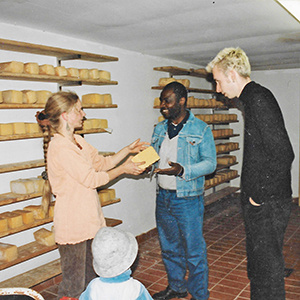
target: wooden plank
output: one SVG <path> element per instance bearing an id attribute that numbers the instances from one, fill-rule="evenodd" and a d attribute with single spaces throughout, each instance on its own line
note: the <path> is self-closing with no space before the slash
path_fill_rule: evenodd
<path id="1" fill-rule="evenodd" d="M 222 184 L 230 182 L 230 181 L 239 177 L 239 175 L 235 176 L 231 178 L 225 180 L 221 182 L 207 186 L 206 185 L 205 190 L 207 190 L 211 188 L 215 187 Z"/>
<path id="2" fill-rule="evenodd" d="M 73 77 L 62 77 L 58 76 L 40 75 L 35 75 L 23 73 L 18 74 L 16 73 L 4 72 L 0 71 L 0 79 L 11 80 L 37 81 L 42 82 L 47 82 L 58 83 L 58 84 L 66 86 L 71 85 L 76 85 L 80 86 L 84 84 L 87 85 L 117 85 L 118 83 L 117 81 L 103 80 L 101 79 L 97 80 L 91 79 L 81 80 L 77 78 Z"/>
<path id="3" fill-rule="evenodd" d="M 219 191 L 213 193 L 204 197 L 204 200 L 205 206 L 213 203 L 229 195 L 234 193 L 240 189 L 239 187 L 227 187 Z"/>
<path id="4" fill-rule="evenodd" d="M 22 231 L 26 230 L 42 225 L 49 223 L 53 221 L 53 218 L 51 217 L 48 218 L 39 220 L 35 220 L 34 223 L 22 225 L 22 226 L 12 229 L 10 229 L 4 232 L 0 232 L 0 237 L 2 237 L 17 233 Z"/>
<path id="5" fill-rule="evenodd" d="M 24 139 L 39 138 L 43 137 L 43 133 L 33 133 L 31 134 L 21 134 L 9 135 L 5 136 L 5 135 L 0 136 L 0 141 L 4 141 L 17 140 Z M 87 134 L 98 133 L 111 132 L 107 129 L 103 128 L 98 128 L 100 129 L 94 129 L 80 130 L 76 130 L 75 133 L 78 134 Z"/>
<path id="6" fill-rule="evenodd" d="M 153 69 L 157 71 L 167 72 L 171 74 L 172 75 L 182 75 L 191 76 L 195 77 L 206 78 L 208 74 L 206 70 L 204 68 L 196 69 L 190 69 L 182 68 L 174 66 L 165 66 L 161 67 L 154 67 Z"/>
<path id="7" fill-rule="evenodd" d="M 177 66 L 166 66 L 162 67 L 154 67 L 153 70 L 165 72 L 168 72 L 173 75 L 189 75 L 190 73 L 190 71 L 188 69 L 176 67 Z"/>
<path id="8" fill-rule="evenodd" d="M 22 287 L 29 288 L 42 282 L 61 274 L 60 258 L 51 262 L 34 269 L 30 270 L 29 271 L 11 278 L 7 280 L 0 282 L 0 288 L 15 287 Z"/>
<path id="9" fill-rule="evenodd" d="M 25 170 L 26 169 L 37 168 L 45 166 L 44 160 L 42 159 L 38 160 L 35 160 L 22 162 L 6 164 L 0 165 L 0 174 L 3 173 L 15 171 Z M 98 152 L 100 155 L 107 156 L 115 154 L 115 152 L 107 151 L 100 151 Z M 8 196 L 3 196 L 3 198 L 2 199 L 11 197 L 11 195 L 6 195 Z M 0 195 L 0 202 L 1 200 L 1 193 Z M 15 196 L 12 197 L 15 198 Z M 0 205 L 1 207 L 1 202 Z"/>
<path id="10" fill-rule="evenodd" d="M 40 103 L 26 104 L 11 104 L 1 103 L 0 105 L 0 109 L 32 109 L 45 108 L 45 104 Z M 108 108 L 115 108 L 119 107 L 115 104 L 106 104 L 108 105 L 100 104 L 90 104 L 88 105 L 83 105 L 83 107 L 84 109 L 95 108 L 103 109 Z"/>
<path id="11" fill-rule="evenodd" d="M 18 247 L 18 258 L 10 262 L 0 262 L 0 270 L 3 270 L 7 268 L 20 263 L 38 256 L 51 251 L 57 249 L 57 245 L 49 246 L 42 245 L 35 241 L 30 243 L 29 243 L 22 246 Z"/>
<path id="12" fill-rule="evenodd" d="M 68 59 L 78 59 L 97 62 L 105 62 L 118 61 L 118 58 L 110 56 L 91 53 L 79 51 L 65 49 L 56 47 L 44 46 L 44 45 L 15 41 L 14 40 L 0 39 L 0 49 L 5 50 L 12 51 L 29 53 L 41 55 L 52 56 L 56 57 L 61 60 Z"/>
<path id="13" fill-rule="evenodd" d="M 215 91 L 210 89 L 205 89 L 191 88 L 187 88 L 188 93 L 189 92 L 200 93 L 211 94 L 215 93 Z M 161 90 L 165 87 L 161 86 L 153 86 L 152 89 L 157 90 Z"/>
<path id="14" fill-rule="evenodd" d="M 121 201 L 121 199 L 119 198 L 114 198 L 116 199 L 111 199 L 107 201 L 104 202 L 106 203 L 101 203 L 101 205 L 102 207 L 117 203 Z"/>
<path id="15" fill-rule="evenodd" d="M 42 193 L 23 194 L 17 194 L 10 192 L 8 193 L 0 194 L 0 206 L 2 206 L 6 205 L 23 201 L 36 198 L 42 196 Z"/>
<path id="16" fill-rule="evenodd" d="M 20 162 L 16 163 L 6 164 L 0 165 L 0 173 L 4 173 L 9 172 L 23 170 L 28 169 L 41 167 L 45 166 L 44 160 L 40 159 L 38 160 L 33 160 L 24 162 Z"/>

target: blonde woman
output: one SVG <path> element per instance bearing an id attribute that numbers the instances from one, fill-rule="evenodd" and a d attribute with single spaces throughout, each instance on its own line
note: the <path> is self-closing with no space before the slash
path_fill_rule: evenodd
<path id="1" fill-rule="evenodd" d="M 106 226 L 96 188 L 105 185 L 122 174 L 140 175 L 143 171 L 138 167 L 141 163 L 133 163 L 129 157 L 123 164 L 117 165 L 130 154 L 138 152 L 146 148 L 146 143 L 138 140 L 125 147 L 115 154 L 107 157 L 98 154 L 98 150 L 85 141 L 80 135 L 74 134 L 74 129 L 82 127 L 83 120 L 86 115 L 82 108 L 81 102 L 76 94 L 69 92 L 59 92 L 54 94 L 48 99 L 44 111 L 37 113 L 37 119 L 44 132 L 44 154 L 46 163 L 47 179 L 42 203 L 45 210 L 47 211 L 52 192 L 55 196 L 54 226 L 55 238 L 61 258 L 62 281 L 59 287 L 58 295 L 59 299 L 64 296 L 78 298 L 91 280 L 97 276 L 94 272 L 92 265 L 91 243 L 95 235 L 100 228 Z M 54 134 L 51 140 L 51 133 Z"/>

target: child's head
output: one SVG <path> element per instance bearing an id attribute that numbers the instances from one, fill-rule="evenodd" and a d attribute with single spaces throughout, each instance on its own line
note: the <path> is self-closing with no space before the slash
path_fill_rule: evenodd
<path id="1" fill-rule="evenodd" d="M 136 240 L 134 236 L 130 232 L 126 232 L 116 228 L 108 227 L 102 227 L 97 233 L 94 239 L 92 244 L 93 262 L 93 266 L 95 271 L 99 276 L 108 278 L 117 276 L 121 274 L 128 269 L 129 269 L 135 260 L 138 252 L 138 245 Z"/>

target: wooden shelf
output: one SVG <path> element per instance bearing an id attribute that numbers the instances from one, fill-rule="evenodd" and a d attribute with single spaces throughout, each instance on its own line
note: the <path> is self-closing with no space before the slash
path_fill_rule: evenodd
<path id="1" fill-rule="evenodd" d="M 51 251 L 56 249 L 57 247 L 56 245 L 50 246 L 46 246 L 42 245 L 35 241 L 25 245 L 18 247 L 18 258 L 10 262 L 0 262 L 0 270 L 2 270 L 30 259 Z M 105 218 L 106 220 L 107 226 L 112 227 L 116 226 L 122 223 L 122 221 L 117 219 Z"/>
<path id="2" fill-rule="evenodd" d="M 222 110 L 226 110 L 229 108 L 225 106 L 205 106 L 187 105 L 187 108 L 192 109 L 209 109 Z M 154 109 L 160 109 L 160 106 L 153 106 Z"/>
<path id="3" fill-rule="evenodd" d="M 25 169 L 37 168 L 45 166 L 44 160 L 42 159 L 38 159 L 40 160 L 35 160 L 22 162 L 6 164 L 0 165 L 0 174 L 14 171 L 27 170 Z M 98 152 L 100 155 L 107 156 L 115 154 L 115 152 L 101 151 Z"/>
<path id="4" fill-rule="evenodd" d="M 35 220 L 35 222 L 30 224 L 23 225 L 19 227 L 12 229 L 10 229 L 4 232 L 0 232 L 0 237 L 2 237 L 17 233 L 22 231 L 26 230 L 42 225 L 49 223 L 53 221 L 52 217 L 48 217 L 48 218 L 40 220 Z"/>
<path id="5" fill-rule="evenodd" d="M 230 138 L 239 136 L 239 134 L 233 134 L 231 135 L 225 135 L 227 136 L 223 135 L 225 136 L 215 137 L 214 140 L 225 139 L 229 139 Z"/>
<path id="6" fill-rule="evenodd" d="M 171 76 L 176 75 L 181 75 L 192 76 L 197 77 L 206 78 L 208 74 L 206 70 L 204 68 L 195 70 L 196 69 L 189 69 L 181 68 L 174 66 L 166 66 L 162 67 L 154 67 L 153 69 L 157 71 L 167 72 L 170 73 Z"/>
<path id="7" fill-rule="evenodd" d="M 15 287 L 22 287 L 29 288 L 34 286 L 49 279 L 59 275 L 61 274 L 61 270 L 60 259 L 58 259 L 51 262 L 34 269 L 1 282 L 0 283 L 0 288 Z"/>
<path id="8" fill-rule="evenodd" d="M 4 141 L 17 140 L 24 139 L 39 138 L 43 137 L 43 134 L 41 133 L 34 133 L 30 134 L 20 134 L 16 135 L 0 136 L 0 141 Z M 109 132 L 109 130 L 101 128 L 97 129 L 81 130 L 76 130 L 75 133 L 78 134 L 85 134 L 100 133 Z"/>
<path id="9" fill-rule="evenodd" d="M 0 194 L 0 206 L 2 206 L 10 204 L 28 200 L 43 196 L 42 195 L 42 193 L 36 193 L 21 195 L 23 194 L 17 194 L 9 192 L 9 193 Z M 1 232 L 0 235 L 1 237 Z"/>
<path id="10" fill-rule="evenodd" d="M 57 83 L 63 86 L 72 86 L 77 85 L 75 86 L 88 85 L 117 85 L 118 83 L 117 81 L 101 80 L 88 79 L 86 80 L 81 80 L 77 78 L 73 77 L 62 77 L 58 76 L 40 75 L 34 75 L 22 73 L 20 74 L 5 72 L 0 72 L 0 79 L 11 80 L 37 81 L 42 82 L 46 82 Z"/>
<path id="11" fill-rule="evenodd" d="M 0 105 L 0 109 L 36 109 L 40 108 L 44 109 L 45 108 L 45 104 L 43 103 L 23 104 L 9 104 L 1 103 Z M 119 107 L 115 104 L 101 105 L 103 104 L 92 104 L 88 105 L 83 105 L 84 110 L 85 109 L 94 108 L 104 109 L 105 108 L 115 108 Z"/>
<path id="12" fill-rule="evenodd" d="M 216 170 L 220 170 L 231 167 L 232 166 L 236 165 L 239 163 L 237 162 L 233 163 L 224 165 L 218 164 L 216 168 Z"/>
<path id="13" fill-rule="evenodd" d="M 214 90 L 206 89 L 191 88 L 187 88 L 187 90 L 188 92 L 199 93 L 212 94 L 216 92 Z M 152 89 L 157 90 L 161 90 L 165 87 L 163 86 L 153 86 Z"/>
<path id="14" fill-rule="evenodd" d="M 0 262 L 0 270 L 2 270 L 30 259 L 51 251 L 57 249 L 57 245 L 49 246 L 42 245 L 37 242 L 32 242 L 19 247 L 18 248 L 18 258 L 10 262 Z"/>
<path id="15" fill-rule="evenodd" d="M 222 154 L 226 154 L 231 152 L 234 151 L 240 150 L 240 148 L 236 148 L 238 149 L 227 150 L 221 151 L 217 151 L 217 155 Z"/>
<path id="16" fill-rule="evenodd" d="M 27 53 L 57 57 L 59 61 L 60 60 L 70 60 L 77 59 L 96 62 L 107 62 L 118 61 L 117 57 L 108 56 L 85 52 L 65 49 L 61 48 L 53 47 L 46 46 L 38 44 L 34 44 L 4 39 L 0 39 L 0 49 L 4 50 L 20 52 Z"/>
<path id="17" fill-rule="evenodd" d="M 215 187 L 224 183 L 226 183 L 230 182 L 230 181 L 235 179 L 241 176 L 238 175 L 233 177 L 218 183 L 217 184 L 213 184 L 205 187 L 205 190 L 209 189 L 213 187 Z"/>
<path id="18" fill-rule="evenodd" d="M 227 187 L 223 189 L 219 191 L 218 191 L 206 196 L 204 196 L 204 205 L 206 206 L 215 202 L 223 198 L 236 192 L 241 188 L 238 187 Z"/>

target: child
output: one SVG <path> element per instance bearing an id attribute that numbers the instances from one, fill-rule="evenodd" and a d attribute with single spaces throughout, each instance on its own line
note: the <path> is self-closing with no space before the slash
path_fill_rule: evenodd
<path id="1" fill-rule="evenodd" d="M 81 295 L 79 300 L 149 300 L 153 299 L 142 283 L 132 278 L 130 268 L 136 258 L 138 251 L 138 245 L 136 239 L 131 233 L 110 227 L 102 227 L 97 233 L 92 243 L 93 263 L 94 270 L 100 277 L 93 279 L 89 284 L 86 290 Z"/>

